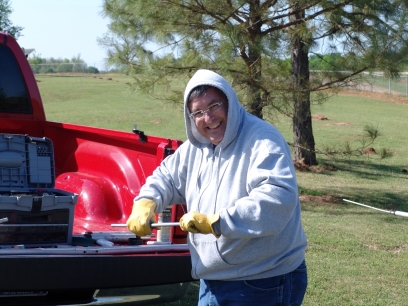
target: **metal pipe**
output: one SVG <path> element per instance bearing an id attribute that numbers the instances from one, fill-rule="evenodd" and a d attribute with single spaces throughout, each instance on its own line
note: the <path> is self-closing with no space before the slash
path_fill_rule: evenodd
<path id="1" fill-rule="evenodd" d="M 391 210 L 385 210 L 377 208 L 360 203 L 352 201 L 345 199 L 342 200 L 344 201 L 355 204 L 361 206 L 373 209 L 379 211 L 387 213 L 389 213 L 393 214 L 397 216 L 408 217 L 408 212 L 397 211 Z"/>
<path id="2" fill-rule="evenodd" d="M 151 223 L 150 226 L 153 227 L 165 227 L 178 226 L 181 224 L 178 222 L 168 222 L 164 223 Z M 127 227 L 127 224 L 111 224 L 111 227 Z"/>

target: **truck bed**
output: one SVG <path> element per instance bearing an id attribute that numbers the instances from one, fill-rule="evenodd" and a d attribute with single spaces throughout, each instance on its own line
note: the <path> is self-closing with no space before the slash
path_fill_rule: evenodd
<path id="1" fill-rule="evenodd" d="M 166 244 L 158 243 L 156 229 L 150 237 L 143 237 L 141 245 L 131 245 L 129 238 L 137 238 L 125 228 L 113 228 L 111 224 L 126 223 L 132 208 L 133 200 L 148 177 L 165 157 L 177 150 L 182 141 L 151 136 L 136 130 L 126 132 L 65 123 L 47 121 L 38 88 L 33 73 L 19 45 L 10 35 L 0 32 L 0 134 L 15 134 L 50 139 L 53 144 L 55 169 L 55 188 L 78 195 L 74 216 L 72 234 L 73 239 L 107 237 L 116 244 L 111 247 L 103 247 L 93 243 L 89 245 L 67 244 L 38 247 L 21 243 L 14 245 L 0 245 L 0 269 L 2 273 L 0 280 L 0 305 L 44 305 L 88 303 L 92 301 L 97 290 L 173 284 L 192 281 L 190 255 L 187 245 L 187 234 L 175 226 L 170 232 L 170 241 Z M 176 204 L 171 207 L 171 222 L 178 222 L 186 206 Z"/>

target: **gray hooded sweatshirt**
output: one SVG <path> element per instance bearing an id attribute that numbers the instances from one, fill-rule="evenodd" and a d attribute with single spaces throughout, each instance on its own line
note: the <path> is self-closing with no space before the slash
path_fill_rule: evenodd
<path id="1" fill-rule="evenodd" d="M 212 234 L 189 234 L 188 240 L 192 259 L 192 276 L 197 279 L 220 280 L 245 280 L 265 278 L 284 274 L 292 271 L 300 265 L 304 259 L 307 242 L 301 223 L 301 213 L 294 167 L 288 145 L 281 133 L 270 124 L 246 112 L 229 83 L 221 76 L 209 70 L 198 70 L 187 84 L 184 96 L 184 115 L 188 140 L 179 147 L 174 154 L 166 158 L 147 180 L 136 199 L 147 198 L 154 200 L 157 205 L 156 214 L 173 203 L 187 204 L 188 211 L 194 211 L 206 214 L 220 213 L 220 220 L 217 227 L 222 234 L 218 239 Z M 215 148 L 210 142 L 199 134 L 187 107 L 187 100 L 192 89 L 199 85 L 210 85 L 223 91 L 228 99 L 227 125 L 223 139 Z"/>

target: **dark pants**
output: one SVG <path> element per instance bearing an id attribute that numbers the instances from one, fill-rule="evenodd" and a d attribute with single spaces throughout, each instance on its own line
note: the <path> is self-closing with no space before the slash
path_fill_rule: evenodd
<path id="1" fill-rule="evenodd" d="M 252 306 L 254 305 L 259 306 L 265 305 L 272 306 L 290 306 L 301 305 L 307 288 L 307 271 L 305 261 L 298 268 L 291 272 L 286 274 L 274 277 L 254 280 L 234 281 L 224 281 L 200 280 L 199 301 L 198 306 L 241 306 L 245 305 Z"/>

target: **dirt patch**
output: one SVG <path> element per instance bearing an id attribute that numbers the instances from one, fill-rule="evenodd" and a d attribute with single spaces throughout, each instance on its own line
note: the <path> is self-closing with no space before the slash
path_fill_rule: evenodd
<path id="1" fill-rule="evenodd" d="M 294 161 L 293 160 L 295 168 L 300 171 L 308 171 L 316 173 L 320 173 L 326 171 L 337 171 L 337 168 L 334 166 L 326 164 L 318 165 L 311 165 L 313 166 L 307 165 L 304 161 L 304 159 L 300 160 Z"/>
<path id="2" fill-rule="evenodd" d="M 351 124 L 346 122 L 340 122 L 336 123 L 325 124 L 322 126 L 351 126 Z M 310 117 L 315 120 L 321 120 L 321 121 L 325 120 L 329 120 L 326 116 L 319 114 L 315 114 Z"/>
<path id="3" fill-rule="evenodd" d="M 157 125 L 162 123 L 162 120 L 158 119 L 153 119 L 155 120 L 150 120 L 149 122 Z"/>
<path id="4" fill-rule="evenodd" d="M 322 204 L 326 204 L 341 203 L 341 200 L 331 195 L 320 196 L 304 195 L 300 195 L 299 198 L 301 202 L 312 202 Z"/>
<path id="5" fill-rule="evenodd" d="M 334 166 L 326 164 L 324 164 L 320 165 L 310 166 L 309 169 L 311 172 L 318 173 L 328 171 L 337 171 L 337 168 Z"/>
<path id="6" fill-rule="evenodd" d="M 337 123 L 325 124 L 322 126 L 351 126 L 351 124 L 347 122 L 339 122 Z"/>
<path id="7" fill-rule="evenodd" d="M 328 120 L 328 118 L 324 116 L 319 114 L 314 114 L 316 115 L 312 115 L 312 119 L 321 120 Z"/>
<path id="8" fill-rule="evenodd" d="M 373 99 L 392 103 L 399 104 L 408 104 L 408 98 L 405 97 L 400 95 L 401 94 L 396 94 L 392 95 L 387 93 L 381 92 L 374 92 L 362 90 L 344 89 L 339 92 L 339 95 L 344 95 L 361 96 Z"/>
<path id="9" fill-rule="evenodd" d="M 377 154 L 377 153 L 374 148 L 370 147 L 365 148 L 362 152 L 364 154 L 369 154 L 369 155 L 373 154 Z"/>
<path id="10" fill-rule="evenodd" d="M 398 246 L 387 248 L 381 248 L 380 246 L 373 244 L 363 244 L 363 246 L 368 248 L 372 250 L 380 250 L 390 252 L 394 254 L 398 254 L 407 249 L 408 249 L 408 244 L 403 244 Z"/>
<path id="11" fill-rule="evenodd" d="M 294 162 L 294 167 L 295 165 L 296 170 L 303 171 L 310 171 L 310 166 L 305 163 L 304 160 L 304 159 L 300 160 L 296 160 L 292 161 Z"/>
<path id="12" fill-rule="evenodd" d="M 396 247 L 390 250 L 392 253 L 397 254 L 407 249 L 408 249 L 408 244 L 403 244 L 401 245 Z"/>

